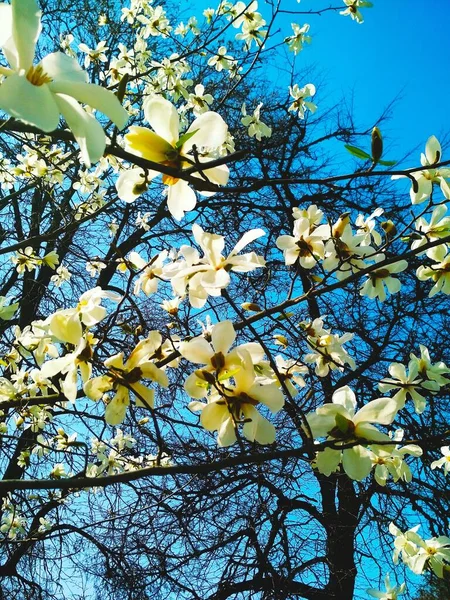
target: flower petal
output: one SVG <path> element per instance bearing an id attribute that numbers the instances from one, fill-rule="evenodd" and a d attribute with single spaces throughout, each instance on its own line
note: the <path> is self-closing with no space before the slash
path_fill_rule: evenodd
<path id="1" fill-rule="evenodd" d="M 12 0 L 12 10 L 13 20 L 12 25 L 14 42 L 17 50 L 18 60 L 18 68 L 28 70 L 33 63 L 36 43 L 41 31 L 41 12 L 35 0 Z"/>
<path id="2" fill-rule="evenodd" d="M 208 111 L 200 115 L 190 126 L 186 133 L 191 133 L 195 131 L 197 132 L 185 142 L 182 147 L 182 154 L 186 154 L 191 151 L 194 145 L 198 148 L 202 147 L 215 148 L 222 145 L 226 140 L 228 128 L 225 122 L 219 114 L 212 111 Z"/>
<path id="3" fill-rule="evenodd" d="M 79 144 L 83 162 L 88 166 L 99 161 L 104 153 L 106 145 L 106 139 L 104 131 L 99 122 L 91 115 L 86 112 L 72 97 L 60 94 L 55 94 L 54 98 L 58 106 L 59 110 L 64 117 L 78 144 Z"/>
<path id="4" fill-rule="evenodd" d="M 12 33 L 12 10 L 11 6 L 4 3 L 0 4 L 0 47 L 11 37 Z"/>
<path id="5" fill-rule="evenodd" d="M 189 186 L 186 181 L 180 179 L 174 184 L 168 186 L 167 205 L 169 211 L 176 220 L 179 221 L 184 217 L 184 213 L 193 210 L 195 207 L 197 202 L 197 198 L 195 193 Z"/>
<path id="6" fill-rule="evenodd" d="M 88 82 L 88 76 L 86 72 L 82 70 L 78 62 L 74 59 L 62 52 L 54 52 L 44 57 L 40 63 L 45 73 L 54 80 L 63 81 Z"/>
<path id="7" fill-rule="evenodd" d="M 232 322 L 228 320 L 217 323 L 213 328 L 211 333 L 212 339 L 212 344 L 214 349 L 216 353 L 221 352 L 226 355 L 236 339 L 236 334 Z"/>
<path id="8" fill-rule="evenodd" d="M 172 103 L 161 96 L 154 96 L 146 101 L 143 108 L 145 117 L 157 135 L 167 141 L 170 145 L 175 146 L 179 138 L 179 118 L 178 113 L 175 107 Z"/>
<path id="9" fill-rule="evenodd" d="M 372 462 L 368 450 L 361 446 L 354 446 L 356 447 L 345 449 L 343 452 L 343 468 L 347 475 L 352 479 L 360 481 L 368 475 L 372 467 Z"/>
<path id="10" fill-rule="evenodd" d="M 24 75 L 19 75 L 15 73 L 4 80 L 0 87 L 0 108 L 12 116 L 32 125 L 40 129 L 45 132 L 51 132 L 57 128 L 59 121 L 59 110 L 54 97 L 50 90 L 48 85 L 35 86 L 28 81 Z"/>
<path id="11" fill-rule="evenodd" d="M 389 398 L 379 398 L 381 399 L 374 400 L 368 403 L 357 412 L 353 419 L 355 425 L 362 422 L 367 422 L 384 424 L 386 425 L 392 423 L 398 411 L 398 407 L 396 402 Z"/>
<path id="12" fill-rule="evenodd" d="M 54 93 L 61 93 L 73 97 L 78 101 L 86 104 L 98 110 L 109 118 L 120 129 L 124 128 L 128 120 L 128 112 L 123 108 L 115 94 L 108 90 L 97 85 L 93 84 L 76 81 L 65 81 L 57 80 L 48 85 Z"/>
<path id="13" fill-rule="evenodd" d="M 167 152 L 172 151 L 172 146 L 164 139 L 149 129 L 144 127 L 135 126 L 131 126 L 128 133 L 125 136 L 125 147 L 127 151 L 153 162 L 164 164 L 167 160 Z"/>

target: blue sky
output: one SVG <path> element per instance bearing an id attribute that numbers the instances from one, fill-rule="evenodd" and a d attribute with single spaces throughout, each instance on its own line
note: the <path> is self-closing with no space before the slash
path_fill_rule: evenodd
<path id="1" fill-rule="evenodd" d="M 362 10 L 366 21 L 360 25 L 336 13 L 326 13 L 322 16 L 304 16 L 284 15 L 291 21 L 311 23 L 312 43 L 297 57 L 306 65 L 315 64 L 319 71 L 323 71 L 327 81 L 325 101 L 337 100 L 344 95 L 350 98 L 353 90 L 354 114 L 361 125 L 370 125 L 390 102 L 400 95 L 393 113 L 393 118 L 383 132 L 387 143 L 398 157 L 417 146 L 421 149 L 429 135 L 435 134 L 440 140 L 449 130 L 448 110 L 450 94 L 450 79 L 448 75 L 448 65 L 450 57 L 450 40 L 448 34 L 449 0 L 374 0 L 374 7 Z M 286 0 L 285 7 L 291 9 L 312 10 L 330 5 L 339 5 L 339 0 L 329 3 L 318 0 L 304 0 L 299 4 L 294 0 Z"/>

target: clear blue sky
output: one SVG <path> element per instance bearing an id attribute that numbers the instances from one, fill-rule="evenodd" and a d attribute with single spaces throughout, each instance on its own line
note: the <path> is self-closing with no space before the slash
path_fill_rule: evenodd
<path id="1" fill-rule="evenodd" d="M 449 36 L 450 0 L 373 0 L 374 8 L 362 9 L 366 21 L 361 25 L 336 13 L 326 13 L 320 17 L 303 15 L 294 19 L 294 15 L 285 15 L 289 19 L 299 23 L 308 22 L 311 26 L 312 42 L 298 57 L 306 64 L 314 64 L 328 77 L 326 94 L 322 101 L 337 100 L 344 95 L 350 96 L 353 90 L 354 113 L 361 125 L 369 125 L 397 95 L 401 95 L 394 110 L 393 118 L 385 132 L 386 140 L 398 158 L 405 152 L 419 145 L 421 149 L 427 138 L 433 134 L 440 138 L 450 131 L 449 107 L 450 91 L 449 65 L 450 59 L 450 40 Z M 338 6 L 340 1 L 303 0 L 299 5 L 295 0 L 285 0 L 285 8 L 306 10 L 329 6 Z"/>

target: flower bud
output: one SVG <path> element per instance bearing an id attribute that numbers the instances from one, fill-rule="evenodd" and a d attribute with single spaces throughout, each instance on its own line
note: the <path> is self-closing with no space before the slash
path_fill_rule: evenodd
<path id="1" fill-rule="evenodd" d="M 383 152 L 383 142 L 380 130 L 375 126 L 372 131 L 371 149 L 372 155 L 373 164 L 377 164 L 381 157 Z"/>

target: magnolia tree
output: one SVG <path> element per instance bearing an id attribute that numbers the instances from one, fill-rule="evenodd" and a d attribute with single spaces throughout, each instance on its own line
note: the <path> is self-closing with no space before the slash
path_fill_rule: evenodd
<path id="1" fill-rule="evenodd" d="M 381 117 L 366 131 L 357 129 L 350 115 L 315 100 L 321 88 L 295 69 L 315 18 L 351 19 L 360 26 L 372 3 L 358 0 L 305 12 L 294 2 L 227 2 L 191 14 L 172 4 L 148 0 L 131 0 L 131 5 L 105 2 L 13 0 L 0 6 L 1 85 L 1 268 L 0 489 L 2 598 L 154 598 L 218 599 L 277 598 L 335 599 L 412 597 L 424 574 L 444 581 L 450 569 L 449 496 L 445 486 L 450 467 L 448 418 L 450 371 L 445 343 L 450 320 L 450 216 L 446 216 L 450 177 L 438 139 L 431 132 L 420 157 L 412 156 L 410 169 L 384 159 Z M 271 81 L 270 64 L 283 60 L 287 77 Z M 284 33 L 286 10 L 295 22 Z"/>

